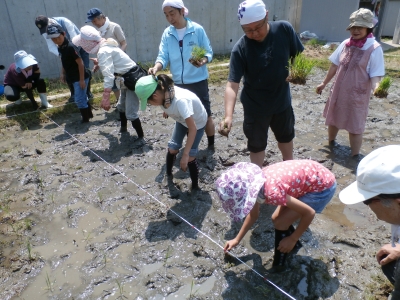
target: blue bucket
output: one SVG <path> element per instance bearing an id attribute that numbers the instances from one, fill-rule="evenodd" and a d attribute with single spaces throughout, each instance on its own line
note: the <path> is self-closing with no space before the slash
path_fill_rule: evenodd
<path id="1" fill-rule="evenodd" d="M 2 85 L 0 85 L 0 95 L 1 97 L 4 93 L 4 86 Z"/>

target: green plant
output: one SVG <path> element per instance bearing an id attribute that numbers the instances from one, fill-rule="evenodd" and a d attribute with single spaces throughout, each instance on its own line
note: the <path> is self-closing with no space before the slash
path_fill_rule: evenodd
<path id="1" fill-rule="evenodd" d="M 314 38 L 310 40 L 305 44 L 312 46 L 312 47 L 316 47 L 320 46 L 325 45 L 326 42 L 325 41 Z"/>
<path id="2" fill-rule="evenodd" d="M 123 286 L 118 280 L 119 279 L 116 279 L 116 283 L 117 283 L 120 295 L 116 298 L 119 299 L 126 299 L 128 298 L 124 295 L 124 291 Z"/>
<path id="3" fill-rule="evenodd" d="M 82 233 L 84 237 L 83 241 L 87 242 L 86 243 L 90 241 L 92 238 L 89 236 L 91 236 L 91 232 L 87 233 L 89 234 L 85 234 L 86 232 L 86 230 L 82 230 Z"/>
<path id="4" fill-rule="evenodd" d="M 194 280 L 192 280 L 191 284 L 191 288 L 189 296 L 189 299 L 191 299 L 195 297 L 198 292 L 198 291 L 200 288 L 195 289 L 197 290 L 193 290 L 194 286 Z"/>
<path id="5" fill-rule="evenodd" d="M 53 285 L 55 281 L 55 279 L 53 282 L 51 281 L 49 276 L 47 272 L 46 271 L 46 276 L 45 278 L 47 287 L 47 291 L 53 292 Z"/>
<path id="6" fill-rule="evenodd" d="M 71 208 L 70 209 L 68 205 L 67 208 L 67 216 L 68 218 L 72 218 L 73 214 L 73 210 Z"/>
<path id="7" fill-rule="evenodd" d="M 32 256 L 32 246 L 29 240 L 30 239 L 28 239 L 26 244 L 28 253 L 28 257 L 29 261 L 30 261 L 34 260 Z"/>
<path id="8" fill-rule="evenodd" d="M 386 98 L 388 94 L 388 91 L 391 86 L 393 82 L 393 80 L 391 77 L 387 76 L 385 76 L 380 82 L 378 87 L 376 88 L 373 95 L 379 98 Z"/>
<path id="9" fill-rule="evenodd" d="M 294 58 L 293 64 L 289 59 L 289 66 L 290 74 L 286 81 L 288 81 L 295 84 L 305 84 L 308 76 L 311 72 L 315 65 L 314 61 L 308 58 L 304 55 L 304 54 L 300 53 Z"/>
<path id="10" fill-rule="evenodd" d="M 166 266 L 168 259 L 172 257 L 172 249 L 169 245 L 166 251 L 166 254 L 165 254 L 163 266 L 166 267 Z"/>
<path id="11" fill-rule="evenodd" d="M 192 47 L 191 58 L 193 61 L 199 61 L 205 56 L 207 52 L 205 48 L 196 45 Z"/>

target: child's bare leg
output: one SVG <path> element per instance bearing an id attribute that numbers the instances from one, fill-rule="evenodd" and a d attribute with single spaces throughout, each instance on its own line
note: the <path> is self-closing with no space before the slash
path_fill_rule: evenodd
<path id="1" fill-rule="evenodd" d="M 297 220 L 299 219 L 301 215 L 285 206 L 278 206 L 272 216 L 272 220 L 276 229 L 279 230 L 287 230 L 289 227 L 291 225 Z"/>
<path id="2" fill-rule="evenodd" d="M 250 158 L 251 162 L 257 165 L 261 168 L 262 168 L 264 161 L 265 155 L 265 151 L 266 150 L 255 153 L 254 152 L 250 152 Z"/>
<path id="3" fill-rule="evenodd" d="M 287 143 L 279 143 L 278 141 L 278 147 L 281 152 L 283 161 L 289 160 L 293 160 L 293 140 Z"/>

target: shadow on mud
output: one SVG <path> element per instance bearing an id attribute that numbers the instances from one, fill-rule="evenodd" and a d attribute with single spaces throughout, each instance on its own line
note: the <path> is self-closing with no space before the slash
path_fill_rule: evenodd
<path id="1" fill-rule="evenodd" d="M 313 259 L 307 256 L 289 256 L 287 261 L 288 267 L 287 271 L 276 274 L 268 274 L 268 271 L 262 263 L 261 255 L 255 254 L 252 254 L 240 257 L 240 259 L 254 268 L 260 275 L 253 271 L 248 270 L 239 274 L 232 271 L 228 271 L 224 274 L 229 285 L 221 295 L 223 299 L 250 299 L 255 300 L 260 299 L 289 299 L 289 298 L 262 278 L 260 274 L 296 299 L 314 299 L 327 298 L 333 296 L 339 287 L 339 280 L 335 277 L 331 277 L 325 263 L 318 259 Z"/>
<path id="2" fill-rule="evenodd" d="M 351 149 L 349 146 L 339 145 L 341 144 L 337 144 L 334 146 L 327 145 L 323 148 L 318 150 L 326 155 L 327 159 L 331 160 L 335 163 L 340 165 L 350 170 L 351 170 L 352 174 L 356 174 L 357 167 L 359 163 L 364 156 L 364 155 L 361 154 L 356 157 L 352 157 L 351 154 Z"/>

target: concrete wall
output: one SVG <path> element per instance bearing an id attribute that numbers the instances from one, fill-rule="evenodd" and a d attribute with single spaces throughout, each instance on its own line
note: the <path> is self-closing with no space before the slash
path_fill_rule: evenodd
<path id="1" fill-rule="evenodd" d="M 337 0 L 333 1 L 329 0 L 303 0 L 302 3 L 300 25 L 298 30 L 300 33 L 307 30 L 318 35 L 318 38 L 329 41 L 342 41 L 350 36 L 346 29 L 349 23 L 349 18 L 350 14 L 358 9 L 359 4 L 359 0 Z"/>
<path id="2" fill-rule="evenodd" d="M 382 35 L 383 36 L 393 36 L 396 25 L 398 14 L 399 16 L 400 5 L 400 1 L 387 1 L 385 9 L 385 13 L 383 22 Z"/>
<path id="3" fill-rule="evenodd" d="M 114 1 L 106 0 L 17 0 L 0 0 L 0 38 L 0 64 L 8 67 L 13 61 L 13 54 L 17 51 L 22 49 L 32 54 L 38 59 L 43 77 L 58 77 L 60 72 L 60 62 L 58 57 L 48 52 L 46 42 L 33 22 L 37 15 L 56 16 L 66 17 L 76 24 L 78 28 L 85 26 L 86 12 L 93 7 L 99 7 L 111 20 L 120 24 L 125 32 L 128 44 L 127 53 L 136 61 L 154 61 L 158 52 L 158 47 L 162 32 L 168 25 L 162 12 L 161 7 L 163 0 L 118 0 Z M 212 46 L 215 53 L 229 53 L 235 43 L 243 33 L 237 19 L 237 8 L 241 0 L 220 0 L 216 1 L 208 0 L 201 1 L 191 0 L 184 0 L 185 5 L 189 8 L 189 17 L 204 27 L 211 41 Z M 297 4 L 300 0 L 266 0 L 265 2 L 270 10 L 270 16 L 276 15 L 278 19 L 284 19 L 294 23 L 300 10 Z M 1 82 L 5 71 L 0 71 Z"/>

